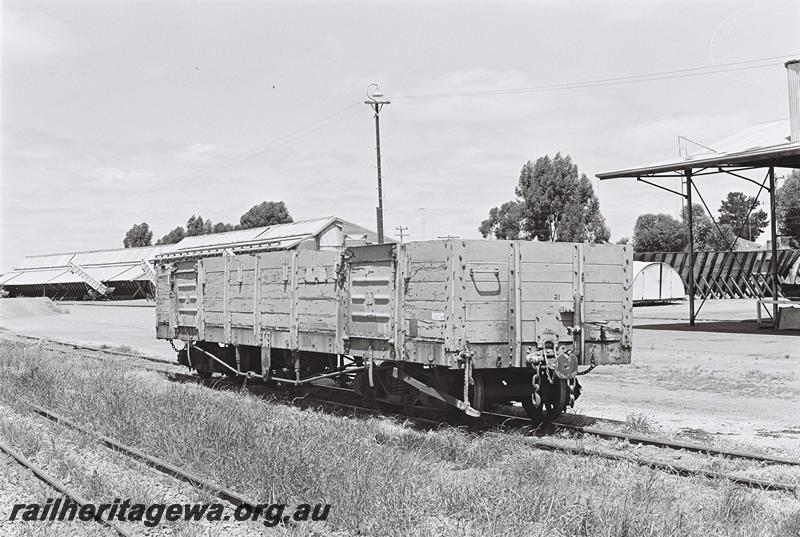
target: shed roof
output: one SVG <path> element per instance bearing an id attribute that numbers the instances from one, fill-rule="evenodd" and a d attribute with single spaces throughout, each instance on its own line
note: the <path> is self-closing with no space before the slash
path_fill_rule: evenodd
<path id="1" fill-rule="evenodd" d="M 688 169 L 727 167 L 782 167 L 793 168 L 800 167 L 800 142 L 789 142 L 790 127 L 787 118 L 755 125 L 708 145 L 711 149 L 704 149 L 686 156 L 650 164 L 642 165 L 596 174 L 602 180 L 626 177 L 642 177 L 659 173 L 677 172 Z"/>
<path id="2" fill-rule="evenodd" d="M 273 250 L 291 249 L 308 239 L 317 237 L 331 226 L 336 225 L 341 228 L 345 239 L 352 237 L 377 242 L 377 237 L 375 232 L 334 216 L 329 216 L 322 218 L 306 220 L 289 223 L 214 234 L 187 237 L 175 245 L 174 249 L 161 255 L 171 258 L 177 256 L 205 255 L 217 253 L 227 248 L 249 248 L 253 251 L 266 249 Z"/>
<path id="3" fill-rule="evenodd" d="M 0 275 L 0 284 L 8 286 L 23 285 L 80 283 L 82 279 L 70 270 L 70 262 L 78 265 L 95 279 L 102 282 L 143 280 L 149 278 L 141 265 L 142 261 L 152 262 L 156 256 L 174 252 L 178 256 L 189 255 L 198 250 L 216 252 L 231 247 L 253 247 L 262 249 L 292 249 L 302 241 L 319 236 L 333 225 L 340 227 L 346 240 L 352 238 L 369 242 L 377 242 L 376 234 L 372 231 L 337 217 L 330 216 L 322 218 L 306 220 L 291 223 L 213 234 L 188 237 L 176 244 L 131 248 L 109 249 L 28 256 L 9 273 Z"/>
<path id="4" fill-rule="evenodd" d="M 150 261 L 158 254 L 173 249 L 175 245 L 159 245 L 157 246 L 98 250 L 67 253 L 61 253 L 26 256 L 21 264 L 14 267 L 15 271 L 56 267 L 66 267 L 71 262 L 81 266 L 124 264 L 138 264 L 143 260 Z"/>

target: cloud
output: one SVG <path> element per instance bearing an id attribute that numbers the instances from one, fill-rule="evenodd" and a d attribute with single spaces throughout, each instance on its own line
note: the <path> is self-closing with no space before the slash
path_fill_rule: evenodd
<path id="1" fill-rule="evenodd" d="M 16 10 L 9 7 L 5 2 L 2 7 L 2 43 L 4 60 L 26 63 L 45 61 L 67 54 L 76 53 L 80 48 L 80 42 L 63 23 L 41 11 L 25 9 Z"/>
<path id="2" fill-rule="evenodd" d="M 211 164 L 217 161 L 223 151 L 217 145 L 209 144 L 195 143 L 174 154 L 174 159 L 182 163 L 201 164 Z"/>
<path id="3" fill-rule="evenodd" d="M 158 177 L 154 172 L 146 170 L 124 170 L 113 167 L 94 167 L 83 175 L 91 181 L 86 185 L 92 188 L 111 189 L 118 191 L 140 191 L 148 187 L 158 185 Z"/>

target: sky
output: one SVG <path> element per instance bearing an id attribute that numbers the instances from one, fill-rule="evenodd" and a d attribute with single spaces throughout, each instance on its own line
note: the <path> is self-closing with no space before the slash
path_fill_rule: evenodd
<path id="1" fill-rule="evenodd" d="M 156 239 L 194 215 L 234 224 L 249 207 L 266 200 L 284 200 L 295 220 L 335 215 L 374 229 L 376 197 L 375 131 L 371 111 L 364 103 L 367 86 L 375 82 L 391 101 L 380 113 L 386 235 L 403 225 L 413 241 L 449 235 L 479 239 L 477 228 L 492 207 L 512 199 L 522 165 L 543 155 L 568 154 L 586 175 L 676 157 L 679 134 L 706 145 L 753 124 L 788 117 L 785 59 L 800 57 L 800 5 L 795 1 L 574 1 L 422 2 L 68 1 L 2 1 L 2 179 L 0 183 L 0 272 L 9 270 L 26 255 L 121 247 L 125 232 L 135 223 L 148 222 Z M 680 213 L 679 197 L 627 180 L 593 181 L 614 240 L 630 235 L 638 214 L 652 212 Z M 727 72 L 721 67 L 708 75 L 544 91 L 496 92 L 725 64 L 772 57 L 763 68 Z M 731 189 L 754 194 L 757 187 L 743 181 L 709 178 L 700 186 L 713 209 Z"/>

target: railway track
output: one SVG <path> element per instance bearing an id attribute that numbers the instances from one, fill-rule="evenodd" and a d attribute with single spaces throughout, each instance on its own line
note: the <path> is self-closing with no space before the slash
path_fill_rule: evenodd
<path id="1" fill-rule="evenodd" d="M 577 445 L 570 446 L 542 435 L 550 429 L 567 431 L 582 436 L 590 436 L 610 440 L 621 440 L 633 445 L 644 445 L 667 449 L 698 453 L 711 456 L 747 460 L 762 464 L 800 466 L 800 460 L 721 448 L 713 446 L 595 428 L 558 421 L 534 428 L 527 418 L 511 414 L 484 412 L 482 418 L 469 426 L 469 430 L 478 431 L 505 429 L 530 429 L 528 441 L 536 448 L 628 462 L 661 470 L 678 475 L 688 476 L 692 475 L 727 480 L 743 486 L 766 490 L 798 491 L 798 484 L 778 482 L 740 476 L 708 469 L 696 468 L 661 460 Z M 445 419 L 431 419 L 393 410 L 385 411 L 364 406 L 351 400 L 335 400 L 307 394 L 301 397 L 289 397 L 286 392 L 263 384 L 244 384 L 224 378 L 212 379 L 201 379 L 197 376 L 158 368 L 150 369 L 164 375 L 172 381 L 198 383 L 212 388 L 231 389 L 245 389 L 261 395 L 266 394 L 291 404 L 305 407 L 316 406 L 363 415 L 391 415 L 408 421 L 420 427 L 429 429 L 452 425 Z M 27 336 L 22 336 L 28 340 L 44 341 L 77 349 L 135 358 L 145 358 L 138 354 L 91 347 Z M 331 386 L 315 386 L 313 390 L 342 394 L 353 399 L 353 390 Z M 151 361 L 174 365 L 170 361 L 147 357 Z"/>
<path id="2" fill-rule="evenodd" d="M 670 440 L 644 435 L 605 430 L 556 421 L 548 425 L 554 428 L 611 440 L 623 440 L 632 444 L 653 446 L 706 454 L 710 455 L 749 460 L 774 464 L 781 464 L 795 466 L 800 466 L 800 460 L 737 450 L 732 450 L 706 445 L 675 440 Z M 489 413 L 484 413 L 502 420 L 528 421 L 527 418 L 499 413 Z"/>
<path id="3" fill-rule="evenodd" d="M 96 347 L 34 336 L 14 334 L 13 337 L 26 341 L 30 341 L 43 344 L 49 344 L 53 346 L 53 350 L 60 352 L 67 352 L 67 349 L 89 351 L 96 353 L 122 357 L 129 360 L 132 358 L 146 362 L 146 364 L 133 364 L 129 361 L 124 362 L 127 365 L 133 365 L 145 370 L 155 372 L 161 374 L 170 374 L 180 367 L 177 362 L 155 357 L 132 352 L 127 352 L 116 350 L 109 348 Z M 155 367 L 148 364 L 157 364 L 163 367 Z M 9 341 L 13 341 L 13 339 L 5 337 Z"/>
<path id="4" fill-rule="evenodd" d="M 49 486 L 74 502 L 79 506 L 81 506 L 92 503 L 76 491 L 58 480 L 18 452 L 2 440 L 0 440 L 0 451 L 4 452 L 22 466 L 26 468 L 38 478 Z M 133 537 L 134 535 L 112 521 L 106 520 L 101 517 L 96 517 L 94 520 L 98 523 L 109 528 L 117 534 L 123 537 Z"/>
<path id="5" fill-rule="evenodd" d="M 531 422 L 526 418 L 505 414 L 484 412 L 481 420 L 469 425 L 469 429 L 475 431 L 495 430 L 499 427 L 509 428 L 509 422 L 519 423 L 514 429 L 530 428 L 528 442 L 533 446 L 541 449 L 627 462 L 684 476 L 699 476 L 730 481 L 739 485 L 764 490 L 796 492 L 799 488 L 797 484 L 745 477 L 703 468 L 697 468 L 647 457 L 637 456 L 590 447 L 565 445 L 557 440 L 542 436 L 548 427 L 606 439 L 625 440 L 631 444 L 648 445 L 668 449 L 688 451 L 713 456 L 742 459 L 762 463 L 800 466 L 800 461 L 781 457 L 772 457 L 761 454 L 729 450 L 710 446 L 592 428 L 557 422 L 546 424 L 542 427 L 531 427 Z M 198 383 L 211 387 L 230 389 L 246 388 L 257 393 L 266 393 L 288 403 L 305 407 L 318 406 L 343 410 L 362 415 L 389 415 L 409 421 L 425 429 L 436 428 L 450 425 L 445 419 L 437 420 L 394 411 L 386 412 L 350 402 L 335 401 L 314 396 L 292 398 L 281 392 L 261 384 L 245 386 L 226 379 L 201 379 L 195 375 L 180 374 L 171 376 L 173 381 Z M 314 386 L 319 389 L 353 393 L 343 388 L 323 386 Z"/>
<path id="6" fill-rule="evenodd" d="M 256 506 L 258 502 L 246 496 L 206 479 L 201 476 L 180 468 L 160 458 L 148 454 L 138 449 L 123 443 L 115 439 L 88 428 L 54 412 L 37 405 L 31 405 L 31 409 L 40 416 L 57 423 L 90 436 L 110 448 L 133 459 L 138 460 L 159 471 L 171 477 L 190 484 L 195 487 L 201 488 L 219 498 L 237 506 L 241 505 Z"/>

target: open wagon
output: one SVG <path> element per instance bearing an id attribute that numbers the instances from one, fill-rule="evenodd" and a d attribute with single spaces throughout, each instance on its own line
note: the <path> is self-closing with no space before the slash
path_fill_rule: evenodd
<path id="1" fill-rule="evenodd" d="M 629 246 L 494 240 L 434 240 L 418 242 L 356 246 L 333 251 L 309 249 L 238 253 L 232 248 L 222 256 L 166 255 L 157 259 L 157 338 L 184 340 L 178 360 L 203 376 L 219 373 L 259 378 L 269 382 L 298 385 L 329 379 L 369 397 L 401 405 L 448 405 L 475 416 L 489 402 L 520 401 L 533 419 L 553 418 L 573 404 L 581 389 L 576 377 L 592 366 L 631 363 L 632 253 Z"/>

